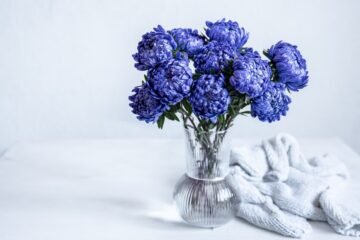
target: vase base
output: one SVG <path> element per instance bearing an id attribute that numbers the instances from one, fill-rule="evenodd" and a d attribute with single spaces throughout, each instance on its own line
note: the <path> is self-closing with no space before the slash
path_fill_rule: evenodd
<path id="1" fill-rule="evenodd" d="M 231 220 L 234 216 L 234 204 L 235 196 L 230 186 L 228 178 L 218 179 L 212 181 L 208 179 L 206 180 L 201 180 L 192 178 L 185 174 L 181 178 L 178 182 L 175 188 L 174 195 L 173 195 L 178 211 L 185 222 L 193 226 L 212 229 L 220 226 Z"/>

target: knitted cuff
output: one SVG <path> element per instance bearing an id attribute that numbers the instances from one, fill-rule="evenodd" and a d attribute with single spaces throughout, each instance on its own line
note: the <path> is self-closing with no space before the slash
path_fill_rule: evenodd
<path id="1" fill-rule="evenodd" d="M 360 237 L 360 214 L 348 209 L 345 207 L 337 203 L 334 194 L 331 193 L 331 190 L 328 190 L 321 194 L 319 201 L 321 206 L 327 217 L 328 222 L 331 227 L 339 234 L 349 236 Z"/>
<path id="2" fill-rule="evenodd" d="M 301 238 L 304 234 L 308 233 L 312 230 L 310 225 L 305 219 L 280 210 L 277 206 L 273 204 L 270 198 L 262 204 L 240 203 L 236 215 L 250 223 L 255 225 L 261 228 L 278 233 L 285 236 L 296 238 Z"/>

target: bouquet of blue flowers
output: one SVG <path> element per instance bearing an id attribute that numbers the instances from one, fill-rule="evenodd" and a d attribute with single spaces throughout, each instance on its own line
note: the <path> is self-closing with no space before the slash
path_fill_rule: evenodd
<path id="1" fill-rule="evenodd" d="M 142 36 L 142 40 L 138 43 L 137 52 L 133 55 L 136 68 L 141 71 L 147 71 L 141 85 L 134 88 L 133 93 L 129 98 L 132 111 L 138 119 L 150 123 L 157 122 L 158 128 L 163 129 L 165 120 L 182 121 L 185 129 L 187 171 L 176 185 L 173 196 L 180 214 L 185 221 L 196 226 L 213 228 L 221 225 L 230 220 L 233 214 L 233 195 L 229 175 L 229 144 L 224 140 L 228 129 L 232 126 L 235 118 L 239 115 L 250 115 L 264 122 L 274 122 L 286 115 L 291 101 L 289 94 L 294 91 L 298 91 L 308 85 L 308 75 L 306 62 L 295 45 L 280 41 L 263 52 L 265 59 L 257 51 L 245 46 L 249 37 L 249 33 L 236 22 L 223 19 L 216 22 L 206 22 L 205 33 L 200 33 L 196 30 L 179 28 L 168 31 L 160 26 Z"/>
<path id="2" fill-rule="evenodd" d="M 142 36 L 142 40 L 138 43 L 137 52 L 132 56 L 136 62 L 135 66 L 138 70 L 147 72 L 141 85 L 134 88 L 133 93 L 129 98 L 132 111 L 139 119 L 148 123 L 157 122 L 158 127 L 162 128 L 166 119 L 176 121 L 182 119 L 186 128 L 192 128 L 198 132 L 211 130 L 226 131 L 238 115 L 250 115 L 262 121 L 272 122 L 280 119 L 288 111 L 291 100 L 288 94 L 292 91 L 297 91 L 308 85 L 308 73 L 305 60 L 295 45 L 280 41 L 263 52 L 267 59 L 263 59 L 259 53 L 251 48 L 245 46 L 249 36 L 248 32 L 236 22 L 223 19 L 216 22 L 206 22 L 205 34 L 201 34 L 196 30 L 184 28 L 178 28 L 168 31 L 160 26 Z"/>

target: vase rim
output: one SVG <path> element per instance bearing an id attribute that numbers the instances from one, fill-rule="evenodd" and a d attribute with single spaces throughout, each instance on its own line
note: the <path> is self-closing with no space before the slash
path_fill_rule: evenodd
<path id="1" fill-rule="evenodd" d="M 214 132 L 221 133 L 225 133 L 228 131 L 226 130 L 221 130 L 211 129 L 207 131 L 203 130 L 198 131 L 198 133 L 210 133 Z M 195 130 L 193 129 L 192 129 L 184 127 L 184 130 L 186 131 Z"/>

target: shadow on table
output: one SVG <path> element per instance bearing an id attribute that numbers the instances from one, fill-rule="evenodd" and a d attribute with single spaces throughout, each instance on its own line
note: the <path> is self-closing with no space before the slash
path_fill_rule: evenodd
<path id="1" fill-rule="evenodd" d="M 332 235 L 335 237 L 339 236 L 340 237 L 345 237 L 337 234 L 326 222 L 312 221 L 308 221 L 311 225 L 313 232 L 308 233 L 304 235 L 304 239 L 305 238 L 309 237 L 311 240 L 313 236 L 314 240 L 319 233 L 323 234 L 327 234 Z M 236 217 L 234 221 L 248 228 L 252 228 L 258 232 L 261 232 L 266 233 L 272 235 L 275 237 L 277 236 L 281 238 L 288 238 L 278 233 L 264 229 L 258 227 L 242 219 Z"/>
<path id="2" fill-rule="evenodd" d="M 133 221 L 139 224 L 143 227 L 157 228 L 170 230 L 168 228 L 185 229 L 183 230 L 196 229 L 192 226 L 187 224 L 182 220 L 173 204 L 164 202 L 159 202 L 145 203 L 145 202 L 130 198 L 124 198 L 118 199 L 114 198 L 102 199 L 97 199 L 104 204 L 109 204 L 113 210 L 118 209 L 114 212 L 120 211 L 120 214 L 128 220 L 126 221 Z"/>

